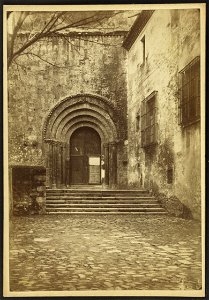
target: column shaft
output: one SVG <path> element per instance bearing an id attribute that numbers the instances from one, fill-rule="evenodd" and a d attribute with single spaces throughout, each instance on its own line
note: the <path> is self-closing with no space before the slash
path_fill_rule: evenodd
<path id="1" fill-rule="evenodd" d="M 109 147 L 109 182 L 111 186 L 111 187 L 115 187 L 117 184 L 117 147 L 116 143 L 111 143 Z"/>
<path id="2" fill-rule="evenodd" d="M 109 185 L 109 144 L 104 144 L 104 159 L 105 175 L 105 181 L 104 179 L 105 185 Z"/>

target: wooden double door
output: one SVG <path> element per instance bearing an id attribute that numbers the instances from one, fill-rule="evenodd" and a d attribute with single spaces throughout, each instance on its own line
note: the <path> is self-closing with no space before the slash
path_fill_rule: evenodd
<path id="1" fill-rule="evenodd" d="M 70 142 L 70 184 L 101 184 L 101 140 L 99 134 L 93 129 L 89 127 L 81 127 L 74 132 L 71 137 Z"/>

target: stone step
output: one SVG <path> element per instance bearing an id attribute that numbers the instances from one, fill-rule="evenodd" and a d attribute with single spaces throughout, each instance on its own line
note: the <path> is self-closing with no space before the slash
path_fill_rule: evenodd
<path id="1" fill-rule="evenodd" d="M 141 208 L 135 207 L 128 208 L 116 207 L 93 207 L 95 208 L 89 207 L 69 207 L 71 208 L 66 207 L 52 208 L 47 207 L 46 210 L 47 211 L 145 211 L 143 212 L 150 211 L 163 211 L 165 210 L 160 207 L 155 207 L 151 208 L 145 207 Z"/>
<path id="2" fill-rule="evenodd" d="M 87 195 L 62 195 L 50 195 L 46 194 L 46 199 L 67 199 L 87 199 L 85 200 L 92 199 L 113 199 L 153 199 L 154 197 L 150 195 L 95 195 L 91 194 Z"/>
<path id="3" fill-rule="evenodd" d="M 126 208 L 133 207 L 160 207 L 158 203 L 154 204 L 150 203 L 149 204 L 145 203 L 130 203 L 126 204 L 118 203 L 119 204 L 111 203 L 91 203 L 93 204 L 88 204 L 88 207 L 124 207 L 128 207 Z M 87 206 L 84 204 L 73 203 L 57 204 L 47 203 L 46 206 L 46 208 L 53 208 L 72 207 L 82 207 L 86 208 Z"/>
<path id="4" fill-rule="evenodd" d="M 74 184 L 73 186 L 73 184 L 68 187 L 71 189 L 76 189 L 76 190 L 80 188 L 89 189 L 102 189 L 105 187 L 101 185 L 103 184 L 94 184 L 88 185 L 90 184 L 86 185 L 88 184 Z"/>
<path id="5" fill-rule="evenodd" d="M 56 199 L 52 200 L 46 200 L 46 204 L 64 204 L 64 203 L 68 204 L 75 203 L 82 203 L 87 205 L 90 204 L 103 204 L 107 203 L 114 204 L 120 204 L 118 203 L 125 204 L 152 204 L 159 203 L 157 200 L 153 199 L 131 199 L 133 200 L 127 199 L 105 199 L 97 199 L 99 200 L 91 199 L 86 200 L 84 199 L 70 199 L 62 200 L 64 199 L 57 200 L 59 199 Z"/>
<path id="6" fill-rule="evenodd" d="M 75 196 L 73 197 L 152 197 L 152 195 L 148 193 L 139 193 L 135 194 L 129 193 L 91 193 L 79 193 L 81 192 L 73 193 L 48 193 L 47 191 L 46 195 L 49 197 L 58 197 L 62 196 L 69 197 Z"/>
<path id="7" fill-rule="evenodd" d="M 87 211 L 89 212 L 83 211 L 64 211 L 63 212 L 57 211 L 51 211 L 46 213 L 51 214 L 75 214 L 80 215 L 78 214 L 91 215 L 167 215 L 167 212 L 164 211 L 160 212 L 151 212 L 153 211 L 145 212 L 127 211 L 117 211 L 111 212 L 113 211 L 105 212 Z"/>
<path id="8" fill-rule="evenodd" d="M 102 199 L 106 200 L 108 199 L 112 200 L 127 199 L 133 199 L 131 200 L 138 199 L 153 199 L 155 198 L 149 195 L 109 195 L 111 196 L 105 195 L 67 195 L 50 195 L 46 194 L 46 199 L 49 200 L 53 200 L 60 199 L 58 200 L 64 199 L 62 200 L 71 199 L 83 199 L 87 200 L 92 199 L 97 200 Z"/>
<path id="9" fill-rule="evenodd" d="M 94 195 L 88 196 L 62 196 L 64 195 L 58 196 L 52 196 L 46 195 L 46 200 L 58 200 L 56 199 L 63 200 L 99 200 L 135 200 L 152 200 L 156 198 L 149 196 L 113 196 L 92 196 Z"/>
<path id="10" fill-rule="evenodd" d="M 57 202 L 59 201 L 49 202 L 47 200 L 46 205 L 55 205 L 53 206 L 60 205 L 82 205 L 86 206 L 95 205 L 99 206 L 100 205 L 149 205 L 161 205 L 156 201 L 149 201 L 151 202 L 145 201 L 136 202 L 126 201 L 121 202 L 121 201 L 116 202 L 112 201 L 96 201 L 98 202 L 93 201 L 89 202 L 81 201 L 73 201 Z"/>
<path id="11" fill-rule="evenodd" d="M 160 205 L 158 201 L 145 190 L 95 190 L 85 189 L 81 190 L 75 189 L 47 189 L 46 194 L 46 212 L 50 214 L 52 213 L 57 214 L 127 214 L 166 214 L 166 212 Z"/>
<path id="12" fill-rule="evenodd" d="M 47 194 L 86 194 L 84 193 L 89 194 L 149 194 L 149 192 L 145 190 L 72 190 L 68 189 L 64 190 L 58 189 L 50 190 L 48 189 L 46 190 Z"/>
<path id="13" fill-rule="evenodd" d="M 129 199 L 134 198 L 140 199 L 141 198 L 154 198 L 153 196 L 148 194 L 146 195 L 139 195 L 119 194 L 121 195 L 116 194 L 108 195 L 104 195 L 88 194 L 59 194 L 55 195 L 47 194 L 46 192 L 46 198 L 48 199 L 65 198 L 76 198 L 74 199 L 80 198 L 84 198 L 88 199 L 93 198 L 93 199 L 100 198 L 118 198 L 122 199 L 125 198 Z"/>

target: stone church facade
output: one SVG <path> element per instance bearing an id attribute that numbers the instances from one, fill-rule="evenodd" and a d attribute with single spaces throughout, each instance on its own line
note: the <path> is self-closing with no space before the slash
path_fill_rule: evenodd
<path id="1" fill-rule="evenodd" d="M 77 185 L 100 185 L 104 188 L 116 189 L 144 188 L 156 194 L 163 193 L 168 197 L 175 196 L 191 210 L 193 217 L 200 218 L 200 96 L 199 92 L 200 22 L 198 10 L 158 10 L 141 12 L 128 32 L 118 30 L 111 32 L 96 31 L 72 32 L 59 37 L 51 36 L 36 45 L 37 57 L 22 58 L 23 68 L 13 66 L 9 71 L 8 87 L 9 91 L 9 167 L 11 198 L 11 210 L 17 202 L 22 200 L 29 201 L 32 190 L 37 187 L 39 201 L 45 202 L 45 187 L 56 189 L 67 188 Z M 19 36 L 20 41 L 25 39 L 25 33 Z"/>

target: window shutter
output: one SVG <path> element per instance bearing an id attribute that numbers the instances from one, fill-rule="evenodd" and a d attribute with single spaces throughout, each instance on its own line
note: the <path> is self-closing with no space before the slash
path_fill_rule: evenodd
<path id="1" fill-rule="evenodd" d="M 141 104 L 141 145 L 144 146 L 145 144 L 145 137 L 146 121 L 146 103 L 144 99 Z"/>

